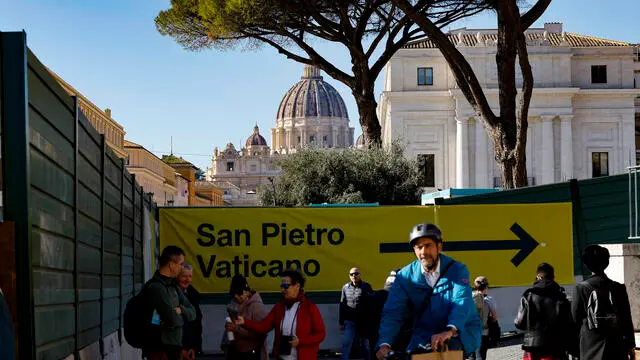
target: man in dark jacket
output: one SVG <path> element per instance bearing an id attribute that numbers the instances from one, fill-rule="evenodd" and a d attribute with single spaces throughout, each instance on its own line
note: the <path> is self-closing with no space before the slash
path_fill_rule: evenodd
<path id="1" fill-rule="evenodd" d="M 634 358 L 635 339 L 629 301 L 625 285 L 616 282 L 608 278 L 605 271 L 609 264 L 609 252 L 606 248 L 596 245 L 590 245 L 585 250 L 582 256 L 583 262 L 593 275 L 591 278 L 578 284 L 576 290 L 576 298 L 573 302 L 572 307 L 573 319 L 580 328 L 579 337 L 579 358 L 591 360 L 626 360 Z"/>
<path id="2" fill-rule="evenodd" d="M 185 263 L 181 274 L 178 280 L 178 284 L 191 305 L 195 308 L 196 316 L 193 321 L 188 321 L 185 319 L 183 327 L 182 347 L 183 351 L 183 358 L 191 359 L 195 359 L 195 355 L 202 354 L 202 313 L 200 307 L 200 293 L 191 285 L 192 279 L 192 274 L 193 270 L 190 264 Z"/>
<path id="3" fill-rule="evenodd" d="M 153 331 L 159 334 L 155 339 L 143 352 L 149 360 L 179 360 L 181 356 L 183 318 L 189 321 L 195 320 L 195 310 L 179 288 L 175 279 L 181 274 L 184 263 L 184 251 L 176 246 L 167 246 L 163 250 L 159 260 L 159 268 L 145 286 L 147 292 L 145 296 L 154 310 L 151 322 L 155 326 Z"/>
<path id="4" fill-rule="evenodd" d="M 572 324 L 570 303 L 563 289 L 554 280 L 555 276 L 554 269 L 550 264 L 542 263 L 537 267 L 537 278 L 532 287 L 524 292 L 520 302 L 520 307 L 515 322 L 515 327 L 525 332 L 522 348 L 525 352 L 524 359 L 529 360 L 561 360 L 567 358 L 566 352 L 572 340 L 571 333 Z"/>
<path id="5" fill-rule="evenodd" d="M 360 340 L 362 356 L 368 360 L 370 351 L 368 341 L 364 335 L 364 328 L 361 313 L 362 313 L 361 302 L 363 297 L 373 292 L 371 286 L 362 280 L 359 268 L 355 267 L 349 270 L 350 281 L 343 286 L 341 297 L 339 313 L 339 320 L 340 328 L 343 332 L 342 352 L 342 360 L 349 359 L 353 341 Z"/>

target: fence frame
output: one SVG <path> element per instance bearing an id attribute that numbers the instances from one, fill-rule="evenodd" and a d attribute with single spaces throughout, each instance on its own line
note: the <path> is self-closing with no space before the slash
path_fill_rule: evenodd
<path id="1" fill-rule="evenodd" d="M 18 325 L 18 348 L 16 352 L 18 358 L 35 359 L 35 329 L 32 269 L 30 205 L 30 146 L 29 139 L 30 133 L 28 103 L 28 53 L 25 31 L 21 32 L 0 32 L 0 96 L 2 96 L 0 113 L 3 153 L 12 155 L 2 157 L 4 179 L 3 202 L 3 216 L 5 221 L 11 221 L 15 223 L 16 281 Z M 13 176 L 6 176 L 9 172 Z"/>
<path id="2" fill-rule="evenodd" d="M 143 221 L 145 211 L 154 212 L 157 208 L 151 199 L 136 182 L 135 176 L 127 171 L 124 159 L 118 158 L 108 146 L 104 135 L 97 132 L 85 114 L 81 113 L 79 96 L 69 96 L 27 47 L 26 32 L 0 32 L 0 118 L 2 182 L 2 215 L 0 221 L 12 225 L 15 230 L 15 245 L 16 303 L 13 308 L 17 315 L 17 341 L 16 358 L 25 359 L 66 357 L 70 355 L 78 359 L 87 347 L 99 347 L 100 357 L 106 356 L 105 337 L 116 333 L 121 345 L 124 308 L 131 295 L 138 293 L 144 281 L 145 257 L 144 226 L 154 226 Z M 65 248 L 64 263 L 52 265 L 39 259 L 37 253 L 56 241 L 64 241 Z M 34 287 L 43 284 L 43 273 L 60 282 L 61 294 L 56 298 L 43 298 Z M 64 233 L 42 226 L 35 221 L 44 215 L 50 223 L 61 222 Z M 46 192 L 36 180 L 60 185 L 60 192 Z M 55 169 L 32 174 L 40 162 Z M 47 201 L 53 201 L 63 209 L 63 213 L 52 210 Z M 61 113 L 48 106 L 64 105 L 69 112 Z M 38 147 L 45 143 L 52 152 L 44 152 Z M 125 230 L 131 238 L 131 244 L 125 243 Z M 155 247 L 158 240 L 157 233 L 150 246 Z M 47 124 L 49 130 L 43 131 L 41 122 Z M 48 238 L 41 238 L 41 232 L 48 233 Z M 133 217 L 129 225 L 126 212 Z M 127 198 L 132 195 L 130 209 Z M 60 328 L 54 325 L 61 319 Z M 140 209 L 136 209 L 136 195 Z M 30 110 L 36 114 L 30 119 Z M 52 178 L 42 178 L 41 173 Z M 39 199 L 44 194 L 46 201 Z M 127 284 L 130 278 L 131 291 Z"/>

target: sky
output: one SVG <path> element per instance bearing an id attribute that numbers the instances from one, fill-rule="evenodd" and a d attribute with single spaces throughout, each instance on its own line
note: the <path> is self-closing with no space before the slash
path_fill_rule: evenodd
<path id="1" fill-rule="evenodd" d="M 257 123 L 264 137 L 271 143 L 270 130 L 274 125 L 278 106 L 287 90 L 301 79 L 303 65 L 288 59 L 266 46 L 251 52 L 236 50 L 208 50 L 193 52 L 185 50 L 172 39 L 158 34 L 153 21 L 158 12 L 170 7 L 170 0 L 0 0 L 0 31 L 26 31 L 28 46 L 42 62 L 102 109 L 110 108 L 114 119 L 124 127 L 126 139 L 142 145 L 159 156 L 169 153 L 173 143 L 173 153 L 204 169 L 210 166 L 214 146 L 223 149 L 229 141 L 239 148 L 253 131 L 253 126 Z M 640 2 L 636 0 L 612 0 L 604 3 L 600 0 L 553 0 L 548 10 L 534 26 L 542 27 L 544 22 L 563 22 L 565 31 L 632 43 L 640 43 Z M 318 41 L 315 47 L 320 53 L 343 70 L 351 73 L 349 59 L 343 48 Z M 324 79 L 339 91 L 346 103 L 352 126 L 356 128 L 356 137 L 361 133 L 356 105 L 349 88 L 325 75 Z M 485 14 L 456 23 L 452 28 L 496 28 L 495 15 Z M 375 84 L 378 98 L 383 85 L 382 73 Z"/>

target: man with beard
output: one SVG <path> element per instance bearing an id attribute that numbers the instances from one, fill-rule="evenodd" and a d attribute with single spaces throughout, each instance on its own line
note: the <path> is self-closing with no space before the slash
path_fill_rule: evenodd
<path id="1" fill-rule="evenodd" d="M 383 312 L 379 332 L 377 358 L 383 360 L 392 350 L 390 344 L 395 344 L 399 337 L 405 337 L 409 339 L 407 348 L 393 350 L 410 352 L 430 343 L 432 350 L 441 349 L 446 342 L 450 350 L 463 350 L 465 354 L 470 354 L 479 348 L 482 334 L 482 324 L 472 298 L 472 291 L 469 281 L 469 272 L 466 266 L 441 253 L 443 238 L 440 229 L 433 224 L 424 223 L 414 226 L 410 234 L 409 241 L 418 259 L 399 271 L 389 293 Z M 406 319 L 411 319 L 413 324 L 412 330 L 401 334 L 401 328 Z"/>

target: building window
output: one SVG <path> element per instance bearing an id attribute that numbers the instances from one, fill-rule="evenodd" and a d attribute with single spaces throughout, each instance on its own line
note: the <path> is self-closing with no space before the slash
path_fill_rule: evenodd
<path id="1" fill-rule="evenodd" d="M 253 164 L 255 165 L 251 165 L 250 167 L 250 171 L 252 172 L 256 172 L 257 170 L 257 165 Z"/>
<path id="2" fill-rule="evenodd" d="M 592 155 L 592 176 L 593 178 L 605 176 L 609 176 L 609 171 L 608 152 L 593 152 Z"/>
<path id="3" fill-rule="evenodd" d="M 591 73 L 592 83 L 595 84 L 606 84 L 607 82 L 607 66 L 605 65 L 592 65 L 591 68 Z"/>
<path id="4" fill-rule="evenodd" d="M 315 142 L 315 136 L 311 135 L 309 138 L 309 140 L 310 144 L 314 144 Z"/>
<path id="5" fill-rule="evenodd" d="M 227 162 L 226 165 L 227 171 L 230 172 L 234 170 L 234 162 Z"/>
<path id="6" fill-rule="evenodd" d="M 328 142 L 328 138 L 327 136 L 323 136 L 323 145 L 324 145 L 326 146 Z"/>
<path id="7" fill-rule="evenodd" d="M 417 77 L 418 85 L 433 85 L 433 68 L 427 67 L 429 68 L 418 68 L 417 71 Z"/>
<path id="8" fill-rule="evenodd" d="M 301 142 L 301 136 L 297 136 L 297 144 L 300 144 Z"/>
<path id="9" fill-rule="evenodd" d="M 435 187 L 435 154 L 418 154 L 418 160 L 419 172 L 421 176 L 422 180 L 422 186 L 427 187 Z"/>

